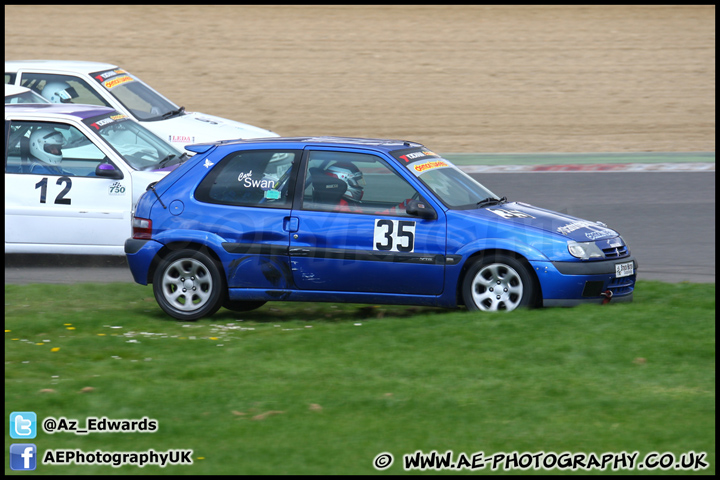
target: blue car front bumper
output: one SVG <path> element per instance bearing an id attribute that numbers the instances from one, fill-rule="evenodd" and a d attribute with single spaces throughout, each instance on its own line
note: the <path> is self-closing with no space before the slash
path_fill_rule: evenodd
<path id="1" fill-rule="evenodd" d="M 536 274 L 541 286 L 544 306 L 572 306 L 585 303 L 601 303 L 610 299 L 614 302 L 628 302 L 632 300 L 638 265 L 633 256 L 625 258 L 590 262 L 562 262 L 534 261 L 530 262 Z M 634 271 L 632 275 L 617 278 L 615 264 L 633 262 Z"/>

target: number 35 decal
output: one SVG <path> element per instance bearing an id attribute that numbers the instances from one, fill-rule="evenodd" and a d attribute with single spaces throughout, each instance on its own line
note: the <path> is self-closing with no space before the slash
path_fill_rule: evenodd
<path id="1" fill-rule="evenodd" d="M 373 250 L 404 252 L 414 252 L 415 229 L 416 222 L 412 221 L 377 219 L 375 221 L 373 245 Z"/>
<path id="2" fill-rule="evenodd" d="M 72 186 L 72 182 L 70 178 L 64 175 L 57 180 L 56 185 L 66 184 L 65 186 L 55 199 L 53 204 L 71 205 L 71 198 L 64 198 L 69 192 Z M 48 178 L 46 177 L 35 185 L 35 189 L 40 189 L 40 203 L 46 203 L 47 191 Z"/>

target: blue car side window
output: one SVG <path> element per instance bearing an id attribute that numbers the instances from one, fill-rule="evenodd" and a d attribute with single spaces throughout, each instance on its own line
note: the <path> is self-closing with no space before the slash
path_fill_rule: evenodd
<path id="1" fill-rule="evenodd" d="M 296 159 L 300 159 L 301 151 L 252 150 L 233 153 L 220 161 L 199 185 L 195 194 L 197 199 L 202 202 L 240 206 L 256 206 L 274 208 L 289 208 L 290 204 L 292 167 Z"/>
<path id="2" fill-rule="evenodd" d="M 408 216 L 405 209 L 409 200 L 419 198 L 419 194 L 410 184 L 394 171 L 379 157 L 369 154 L 327 151 L 312 151 L 309 156 L 308 167 L 305 177 L 305 189 L 303 199 L 303 209 L 336 212 Z"/>

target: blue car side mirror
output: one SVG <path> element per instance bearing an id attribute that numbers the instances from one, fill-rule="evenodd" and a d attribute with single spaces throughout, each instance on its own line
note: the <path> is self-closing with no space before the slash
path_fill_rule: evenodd
<path id="1" fill-rule="evenodd" d="M 428 203 L 423 200 L 410 200 L 406 207 L 406 213 L 410 215 L 417 216 L 423 219 L 428 220 L 436 220 L 438 217 L 436 212 Z"/>

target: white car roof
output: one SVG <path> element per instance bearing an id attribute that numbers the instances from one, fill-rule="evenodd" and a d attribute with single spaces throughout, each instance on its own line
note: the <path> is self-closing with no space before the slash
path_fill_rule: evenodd
<path id="1" fill-rule="evenodd" d="M 107 63 L 71 60 L 5 60 L 5 73 L 14 73 L 21 69 L 36 69 L 62 71 L 84 74 L 95 72 L 102 70 L 106 70 L 118 68 L 117 65 Z"/>
<path id="2" fill-rule="evenodd" d="M 15 103 L 26 104 L 30 103 L 49 104 L 51 102 L 32 90 L 28 88 L 15 85 L 5 84 L 5 104 L 17 104 Z"/>
<path id="3" fill-rule="evenodd" d="M 5 85 L 5 96 L 11 95 L 15 95 L 20 94 L 31 91 L 30 89 L 23 87 L 14 85 L 6 84 Z"/>
<path id="4" fill-rule="evenodd" d="M 114 109 L 107 107 L 94 105 L 74 104 L 56 104 L 49 103 L 45 104 L 21 104 L 5 105 L 5 118 L 14 118 L 18 116 L 38 118 L 66 118 L 71 117 L 75 119 L 84 119 L 99 115 L 116 112 Z"/>

